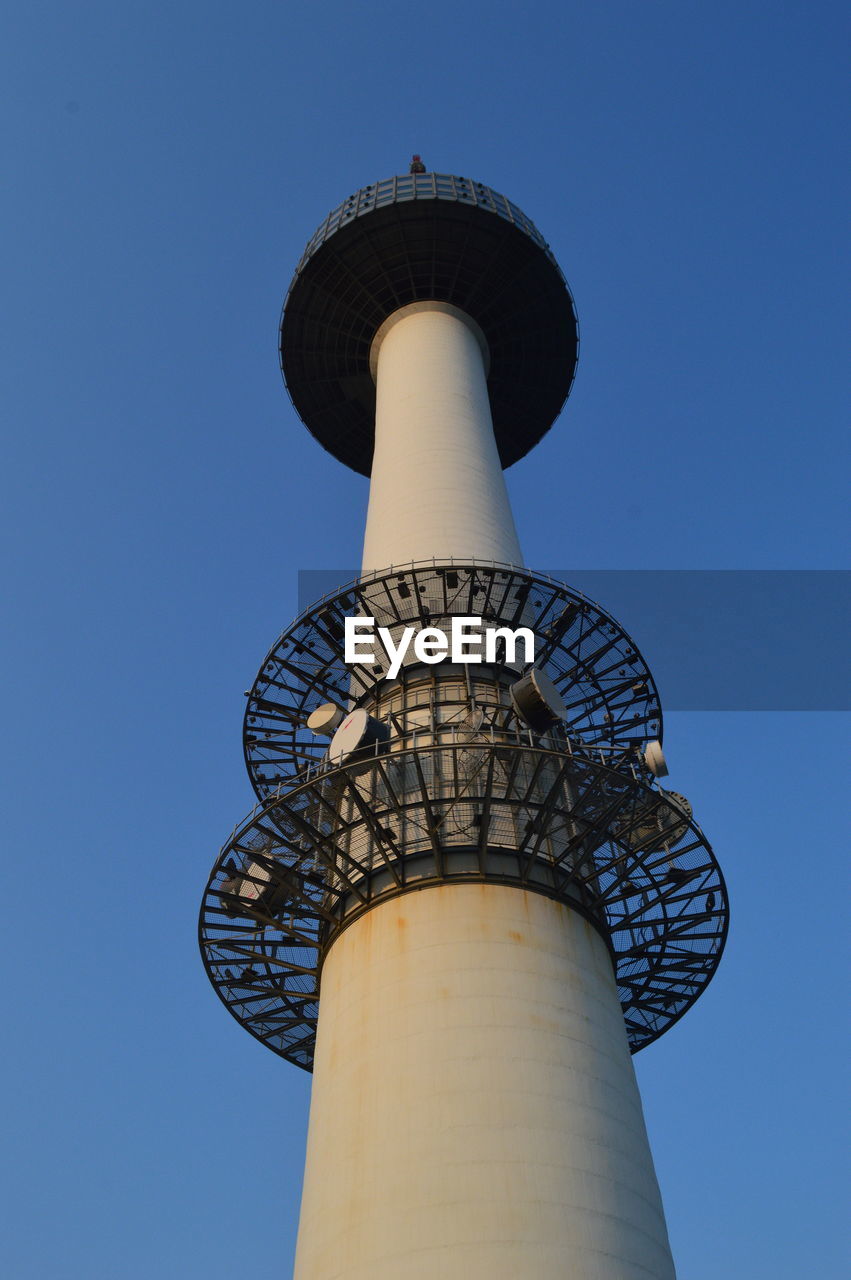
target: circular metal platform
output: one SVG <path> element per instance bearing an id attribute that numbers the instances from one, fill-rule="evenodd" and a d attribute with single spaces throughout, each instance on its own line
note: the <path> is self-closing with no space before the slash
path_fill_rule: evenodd
<path id="1" fill-rule="evenodd" d="M 252 785 L 261 799 L 324 756 L 329 742 L 306 728 L 309 715 L 326 702 L 350 709 L 362 706 L 379 719 L 388 711 L 396 717 L 397 731 L 418 723 L 424 679 L 435 685 L 433 697 L 447 706 L 447 724 L 452 725 L 451 694 L 446 692 L 446 664 L 413 671 L 404 667 L 397 682 L 384 681 L 384 667 L 350 666 L 344 662 L 344 621 L 347 616 L 374 616 L 379 624 L 392 629 L 408 625 L 449 627 L 453 616 L 481 616 L 487 626 L 529 627 L 536 635 L 536 665 L 548 673 L 568 709 L 564 730 L 575 743 L 611 751 L 627 751 L 650 739 L 662 739 L 662 714 L 658 693 L 646 663 L 625 631 L 604 609 L 558 581 L 522 570 L 485 564 L 428 562 L 354 582 L 316 603 L 283 633 L 266 657 L 248 697 L 244 726 L 245 759 Z M 487 707 L 490 727 L 514 735 L 518 722 L 512 715 L 505 674 L 472 665 L 467 671 L 477 682 L 474 699 Z M 457 724 L 471 708 L 466 689 L 458 697 Z M 519 665 L 507 678 L 517 680 L 530 665 Z"/>
<path id="2" fill-rule="evenodd" d="M 381 323 L 402 306 L 425 300 L 449 302 L 472 316 L 485 335 L 490 350 L 489 392 L 496 440 L 502 464 L 507 467 L 527 453 L 553 424 L 570 390 L 578 356 L 578 328 L 572 297 L 555 259 L 537 229 L 516 205 L 485 185 L 451 175 L 430 173 L 394 177 L 361 189 L 328 215 L 307 245 L 285 300 L 280 329 L 281 369 L 295 408 L 316 439 L 333 455 L 359 473 L 370 475 L 374 440 L 375 388 L 369 369 L 370 344 Z"/>
<path id="3" fill-rule="evenodd" d="M 392 742 L 365 765 L 319 768 L 254 811 L 221 851 L 207 884 L 198 926 L 206 970 L 221 1000 L 244 1027 L 275 1052 L 309 1071 L 312 1067 L 323 956 L 341 929 L 383 900 L 433 884 L 490 882 L 517 886 L 563 901 L 594 923 L 610 947 L 630 1045 L 634 1053 L 662 1035 L 697 1000 L 716 970 L 726 938 L 729 911 L 723 877 L 706 838 L 674 798 L 650 785 L 635 766 L 609 765 L 583 751 L 555 751 L 536 746 L 495 744 L 479 739 L 472 742 L 411 748 Z"/>

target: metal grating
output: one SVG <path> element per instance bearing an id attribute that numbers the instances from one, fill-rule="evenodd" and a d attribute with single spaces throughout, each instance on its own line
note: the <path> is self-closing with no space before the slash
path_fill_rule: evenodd
<path id="1" fill-rule="evenodd" d="M 631 1049 L 636 1052 L 663 1034 L 695 1002 L 713 976 L 723 951 L 728 925 L 727 895 L 721 872 L 706 838 L 673 797 L 651 786 L 635 767 L 612 767 L 582 751 L 560 752 L 519 744 L 511 748 L 482 739 L 413 749 L 391 742 L 386 752 L 341 768 L 321 768 L 255 810 L 224 847 L 211 873 L 202 906 L 198 933 L 206 970 L 218 994 L 236 1020 L 272 1050 L 307 1070 L 312 1066 L 323 954 L 342 927 L 381 901 L 432 884 L 490 882 L 517 886 L 562 900 L 592 921 L 609 944 Z"/>

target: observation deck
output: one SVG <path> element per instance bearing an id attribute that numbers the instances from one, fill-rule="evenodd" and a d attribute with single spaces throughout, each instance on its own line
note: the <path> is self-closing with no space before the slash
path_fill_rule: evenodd
<path id="1" fill-rule="evenodd" d="M 449 303 L 474 318 L 486 339 L 490 360 L 488 387 L 496 443 L 503 468 L 514 464 L 534 447 L 556 419 L 571 389 L 578 357 L 578 326 L 572 295 L 547 243 L 530 219 L 510 200 L 481 183 L 447 174 L 426 173 L 396 176 L 362 188 L 330 213 L 312 236 L 299 262 L 284 305 L 280 329 L 281 368 L 293 405 L 315 438 L 336 458 L 361 474 L 370 475 L 374 443 L 375 389 L 369 366 L 370 348 L 379 326 L 400 307 L 425 300 Z"/>

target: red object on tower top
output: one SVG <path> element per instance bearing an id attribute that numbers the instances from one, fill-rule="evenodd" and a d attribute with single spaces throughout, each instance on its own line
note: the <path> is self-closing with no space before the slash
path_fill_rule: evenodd
<path id="1" fill-rule="evenodd" d="M 412 174 L 426 173 L 426 168 L 419 154 L 413 154 L 409 172 Z"/>

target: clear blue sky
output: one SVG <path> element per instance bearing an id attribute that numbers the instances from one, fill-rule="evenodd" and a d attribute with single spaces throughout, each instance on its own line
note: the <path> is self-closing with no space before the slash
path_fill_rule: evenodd
<path id="1" fill-rule="evenodd" d="M 226 1015 L 205 979 L 194 939 L 199 898 L 217 849 L 253 802 L 240 754 L 243 698 L 270 643 L 296 610 L 296 571 L 356 562 L 367 484 L 325 455 L 295 419 L 278 376 L 275 326 L 292 270 L 316 223 L 354 188 L 404 168 L 415 149 L 431 168 L 475 177 L 506 193 L 530 214 L 552 245 L 575 293 L 583 338 L 578 378 L 565 414 L 540 447 L 508 473 L 527 563 L 543 568 L 838 568 L 846 562 L 847 274 L 847 26 L 840 3 L 510 3 L 432 0 L 431 4 L 191 0 L 8 6 L 0 65 L 2 146 L 5 661 L 6 1007 L 0 1081 L 6 1106 L 1 1269 L 12 1280 L 230 1280 L 237 1274 L 290 1275 L 310 1080 L 259 1046 Z M 681 1280 L 833 1280 L 842 1276 L 840 1215 L 843 1085 L 841 910 L 847 897 L 847 719 L 836 714 L 675 713 L 666 720 L 672 785 L 689 796 L 729 879 L 733 916 L 728 952 L 713 985 L 685 1021 L 635 1060 Z"/>

